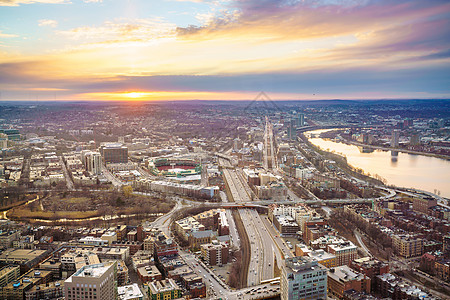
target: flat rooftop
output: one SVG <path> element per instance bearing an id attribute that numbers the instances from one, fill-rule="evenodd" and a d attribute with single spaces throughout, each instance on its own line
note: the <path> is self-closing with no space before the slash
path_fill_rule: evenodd
<path id="1" fill-rule="evenodd" d="M 118 299 L 122 300 L 135 299 L 142 297 L 143 299 L 143 295 L 137 284 L 135 282 L 135 284 L 124 286 L 118 287 Z"/>
<path id="2" fill-rule="evenodd" d="M 113 263 L 101 263 L 99 264 L 98 264 L 83 266 L 80 270 L 76 271 L 73 275 L 66 280 L 66 282 L 72 282 L 73 278 L 76 277 L 85 277 L 98 278 L 102 276 L 106 271 L 113 266 Z"/>
<path id="3" fill-rule="evenodd" d="M 26 261 L 27 260 L 31 260 L 41 255 L 43 255 L 48 251 L 46 250 L 41 250 L 33 249 L 35 250 L 27 249 L 6 249 L 0 256 L 0 260 L 9 260 L 13 259 L 18 260 L 22 260 Z"/>

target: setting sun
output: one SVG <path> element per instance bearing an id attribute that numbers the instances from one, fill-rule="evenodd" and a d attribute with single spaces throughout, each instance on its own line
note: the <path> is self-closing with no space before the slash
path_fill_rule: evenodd
<path id="1" fill-rule="evenodd" d="M 127 97 L 132 98 L 139 98 L 143 96 L 143 93 L 137 92 L 131 92 L 123 94 Z"/>

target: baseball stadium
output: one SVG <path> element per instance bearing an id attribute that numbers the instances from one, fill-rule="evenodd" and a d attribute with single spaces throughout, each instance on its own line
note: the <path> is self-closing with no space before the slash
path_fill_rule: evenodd
<path id="1" fill-rule="evenodd" d="M 201 174 L 201 164 L 193 159 L 179 158 L 156 158 L 148 161 L 147 167 L 150 173 L 156 176 L 167 177 L 184 177 Z"/>

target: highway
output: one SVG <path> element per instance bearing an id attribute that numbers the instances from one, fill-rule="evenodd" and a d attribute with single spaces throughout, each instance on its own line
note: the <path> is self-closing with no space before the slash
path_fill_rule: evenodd
<path id="1" fill-rule="evenodd" d="M 278 247 L 278 251 L 276 253 L 276 257 L 279 269 L 282 265 L 278 262 L 283 262 L 283 264 L 286 258 L 294 257 L 295 256 L 289 248 L 281 237 L 280 234 L 273 224 L 269 221 L 267 217 L 263 217 L 265 218 L 261 218 L 264 225 L 271 239 L 275 242 Z M 283 257 L 285 258 L 283 259 L 281 255 L 282 252 Z M 281 253 L 280 252 L 281 248 Z"/>
<path id="2" fill-rule="evenodd" d="M 203 263 L 192 254 L 181 249 L 179 249 L 179 254 L 183 259 L 187 265 L 191 267 L 198 276 L 202 277 L 208 288 L 208 295 L 207 299 L 217 299 L 221 298 L 226 300 L 237 299 L 254 299 L 254 295 L 263 296 L 270 296 L 279 295 L 279 285 L 272 285 L 268 283 L 261 285 L 255 283 L 255 286 L 238 290 L 230 290 L 228 286 Z M 170 229 L 170 219 L 174 213 L 183 207 L 181 199 L 177 199 L 176 206 L 168 213 L 158 218 L 152 223 L 152 227 L 160 229 L 169 236 L 171 236 Z M 258 265 L 258 271 L 265 267 L 262 261 Z M 247 211 L 251 211 L 251 214 L 255 214 L 259 216 L 256 211 L 243 209 Z M 191 206 L 193 204 L 189 202 L 187 206 Z M 270 276 L 271 279 L 274 276 Z"/>
<path id="3" fill-rule="evenodd" d="M 230 209 L 226 209 L 225 211 L 229 225 L 229 233 L 231 241 L 231 245 L 237 247 L 239 250 L 240 246 L 240 240 L 238 232 L 232 214 L 232 210 Z M 221 198 L 223 202 L 227 203 L 228 199 L 225 193 L 226 192 L 220 191 Z"/>
<path id="4" fill-rule="evenodd" d="M 248 286 L 259 285 L 261 281 L 274 278 L 274 273 L 273 265 L 276 256 L 278 265 L 281 266 L 282 258 L 278 248 L 268 232 L 256 210 L 252 209 L 238 209 L 239 213 L 250 241 L 250 251 L 251 255 L 248 273 L 248 278 L 247 282 Z M 236 170 L 228 169 L 224 169 L 224 178 L 230 190 L 230 193 L 234 201 L 238 204 L 252 201 L 248 193 L 248 188 L 245 187 L 246 182 L 242 180 Z"/>
<path id="5" fill-rule="evenodd" d="M 183 259 L 187 265 L 191 267 L 197 275 L 203 278 L 205 283 L 209 289 L 209 291 L 215 291 L 217 295 L 222 295 L 229 294 L 229 290 L 228 286 L 217 277 L 214 273 L 192 254 L 179 248 L 178 250 L 179 254 Z M 170 228 L 171 218 L 174 213 L 184 207 L 188 206 L 192 206 L 192 203 L 188 203 L 187 205 L 183 205 L 182 202 L 183 199 L 177 198 L 176 204 L 172 210 L 168 213 L 156 219 L 152 224 L 152 228 L 157 228 L 163 232 L 170 237 L 171 235 Z M 214 294 L 210 294 L 208 298 L 214 297 Z M 229 299 L 233 299 L 232 297 Z"/>

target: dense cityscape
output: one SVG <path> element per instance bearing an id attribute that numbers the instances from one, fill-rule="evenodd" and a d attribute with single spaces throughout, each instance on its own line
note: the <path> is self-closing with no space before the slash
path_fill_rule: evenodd
<path id="1" fill-rule="evenodd" d="M 272 101 L 264 95 L 253 101 L 103 102 L 0 102 L 0 145 L 2 153 L 0 168 L 1 198 L 0 245 L 0 299 L 275 299 L 448 299 L 450 294 L 450 211 L 448 190 L 450 150 L 450 104 L 449 100 L 311 101 Z M 351 152 L 340 153 L 340 145 L 351 147 L 368 162 L 380 154 L 397 173 L 408 156 L 416 167 L 423 158 L 430 169 L 435 162 L 443 168 L 428 170 L 438 179 L 426 180 L 431 175 L 417 174 L 426 183 L 422 186 L 396 184 L 381 167 L 379 173 L 351 163 Z M 410 174 L 394 173 L 409 180 Z"/>
<path id="2" fill-rule="evenodd" d="M 0 0 L 0 300 L 356 300 L 450 300 L 450 1 L 425 0 Z"/>

